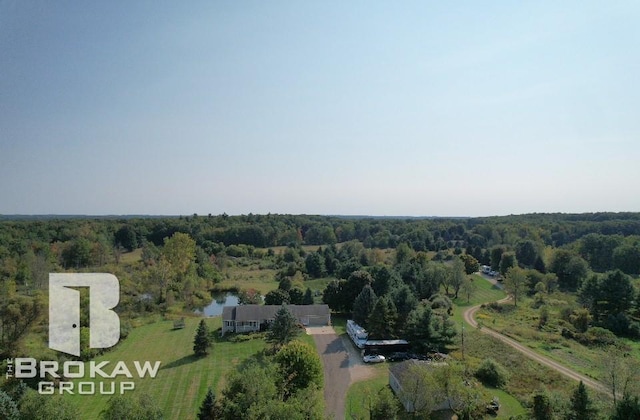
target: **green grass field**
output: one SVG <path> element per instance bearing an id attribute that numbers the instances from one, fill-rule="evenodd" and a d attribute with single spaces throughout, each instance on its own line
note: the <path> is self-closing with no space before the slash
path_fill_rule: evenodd
<path id="1" fill-rule="evenodd" d="M 95 360 L 124 361 L 133 370 L 133 361 L 162 361 L 161 366 L 156 378 L 135 379 L 136 385 L 132 395 L 147 393 L 162 408 L 166 419 L 194 419 L 209 386 L 219 392 L 223 385 L 223 377 L 239 363 L 265 347 L 264 341 L 259 338 L 237 343 L 233 343 L 217 338 L 208 356 L 203 358 L 194 358 L 192 348 L 195 331 L 200 318 L 187 318 L 185 329 L 173 330 L 173 321 L 162 321 L 137 328 L 132 331 L 127 339 L 122 342 L 112 351 Z M 66 397 L 79 407 L 81 418 L 97 418 L 107 405 L 109 396 L 90 396 L 74 395 Z M 210 318 L 206 321 L 212 330 L 220 327 L 220 318 Z M 309 337 L 302 340 L 309 342 Z"/>
<path id="2" fill-rule="evenodd" d="M 479 275 L 474 274 L 472 277 L 476 285 L 476 289 L 469 299 L 461 293 L 460 293 L 458 298 L 453 300 L 455 305 L 454 312 L 452 319 L 456 324 L 459 327 L 463 321 L 462 314 L 465 310 L 472 306 L 483 303 L 496 301 L 506 297 L 506 293 L 501 289 L 491 283 Z"/>
<path id="3" fill-rule="evenodd" d="M 538 328 L 539 316 L 539 310 L 532 307 L 533 299 L 523 297 L 516 308 L 510 303 L 505 304 L 503 312 L 497 312 L 486 308 L 479 311 L 476 317 L 489 327 L 514 339 L 539 353 L 549 357 L 581 373 L 599 380 L 603 376 L 602 362 L 606 355 L 606 350 L 597 346 L 588 347 L 573 340 L 562 337 L 560 331 L 562 327 L 558 321 L 560 309 L 567 304 L 565 295 L 557 293 L 546 298 L 550 316 L 549 322 L 545 328 Z M 623 342 L 632 343 L 629 339 Z"/>
<path id="4" fill-rule="evenodd" d="M 270 291 L 278 288 L 278 283 L 275 279 L 276 274 L 276 270 L 264 268 L 260 268 L 257 263 L 245 266 L 237 265 L 231 265 L 223 270 L 223 282 L 216 284 L 216 288 L 223 290 L 234 289 L 256 289 L 263 295 Z"/>
<path id="5" fill-rule="evenodd" d="M 354 383 L 348 390 L 345 406 L 345 414 L 347 418 L 360 419 L 369 419 L 369 404 L 372 399 L 375 399 L 375 395 L 388 384 L 389 379 L 388 374 L 388 366 L 382 364 L 377 366 L 376 372 L 376 376 L 367 380 Z"/>

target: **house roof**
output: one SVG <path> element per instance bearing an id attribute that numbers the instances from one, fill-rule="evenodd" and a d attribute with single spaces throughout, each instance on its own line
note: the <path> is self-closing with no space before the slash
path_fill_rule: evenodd
<path id="1" fill-rule="evenodd" d="M 223 307 L 222 318 L 224 320 L 246 321 L 265 320 L 274 318 L 281 305 L 240 305 L 238 306 L 227 306 Z M 330 315 L 330 311 L 328 305 L 324 304 L 316 304 L 312 305 L 285 305 L 296 318 L 309 316 L 314 317 L 325 317 Z"/>
<path id="2" fill-rule="evenodd" d="M 424 361 L 415 359 L 411 359 L 392 365 L 389 369 L 389 374 L 394 376 L 400 385 L 402 387 L 403 377 L 408 370 L 413 366 L 423 366 L 430 369 L 448 365 L 444 362 L 438 362 Z M 436 406 L 433 411 L 448 410 L 457 405 L 453 400 L 447 398 Z M 398 390 L 393 389 L 395 393 Z"/>
<path id="3" fill-rule="evenodd" d="M 390 373 L 391 373 L 400 381 L 404 373 L 412 366 L 416 365 L 420 365 L 427 366 L 428 362 L 426 361 L 422 361 L 414 359 L 410 359 L 399 363 L 393 364 L 389 369 Z"/>
<path id="4" fill-rule="evenodd" d="M 414 359 L 410 359 L 399 363 L 393 364 L 389 369 L 390 373 L 392 373 L 399 381 L 403 381 L 401 378 L 408 369 L 413 366 L 423 366 L 428 368 L 432 368 L 441 366 L 445 366 L 448 364 L 444 362 L 436 362 L 421 360 Z"/>

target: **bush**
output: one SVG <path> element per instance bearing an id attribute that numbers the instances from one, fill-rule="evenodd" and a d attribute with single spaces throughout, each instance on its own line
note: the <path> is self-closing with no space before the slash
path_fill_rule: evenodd
<path id="1" fill-rule="evenodd" d="M 505 368 L 492 359 L 488 358 L 483 360 L 483 361 L 475 372 L 475 376 L 485 385 L 499 388 L 505 386 L 508 379 L 508 374 Z"/>
<path id="2" fill-rule="evenodd" d="M 636 339 L 640 338 L 640 323 L 636 322 L 637 321 L 632 321 L 629 328 L 629 336 L 632 338 Z"/>
<path id="3" fill-rule="evenodd" d="M 588 344 L 605 345 L 611 345 L 616 343 L 617 339 L 614 333 L 606 329 L 599 327 L 590 327 L 585 334 Z"/>
<path id="4" fill-rule="evenodd" d="M 246 257 L 250 254 L 249 253 L 246 246 L 242 245 L 231 245 L 226 248 L 226 254 L 232 257 Z"/>
<path id="5" fill-rule="evenodd" d="M 616 344 L 617 340 L 615 334 L 608 330 L 600 327 L 589 327 L 586 333 L 574 332 L 566 328 L 562 328 L 562 336 L 570 339 L 574 339 L 584 345 L 589 346 L 611 345 Z"/>

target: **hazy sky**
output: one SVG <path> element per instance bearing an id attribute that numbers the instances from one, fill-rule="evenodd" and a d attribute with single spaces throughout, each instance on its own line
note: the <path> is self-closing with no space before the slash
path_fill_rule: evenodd
<path id="1" fill-rule="evenodd" d="M 165 1 L 0 1 L 0 213 L 127 214 L 287 213 L 469 216 L 537 212 L 640 211 L 640 5 L 639 1 L 457 1 L 376 2 L 332 1 Z"/>

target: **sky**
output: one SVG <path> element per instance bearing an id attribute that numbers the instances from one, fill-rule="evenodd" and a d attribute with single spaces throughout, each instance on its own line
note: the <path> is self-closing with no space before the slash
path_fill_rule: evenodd
<path id="1" fill-rule="evenodd" d="M 481 216 L 547 212 L 640 211 L 640 3 L 636 1 L 458 1 L 349 2 L 339 1 L 135 1 L 60 1 L 0 0 L 0 214 L 263 214 L 267 213 L 422 216 Z"/>

